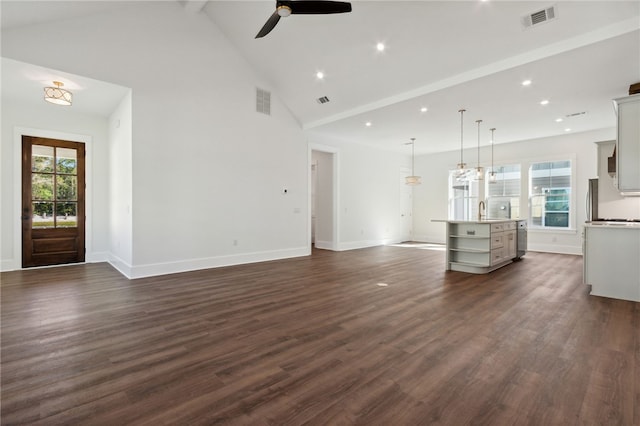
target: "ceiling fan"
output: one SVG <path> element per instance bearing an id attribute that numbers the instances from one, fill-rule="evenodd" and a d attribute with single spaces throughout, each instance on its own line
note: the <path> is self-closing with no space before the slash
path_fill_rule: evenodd
<path id="1" fill-rule="evenodd" d="M 276 10 L 269 18 L 255 38 L 262 38 L 272 31 L 282 16 L 286 17 L 292 14 L 330 14 L 351 12 L 352 8 L 349 2 L 321 0 L 305 0 L 279 1 L 276 1 Z"/>

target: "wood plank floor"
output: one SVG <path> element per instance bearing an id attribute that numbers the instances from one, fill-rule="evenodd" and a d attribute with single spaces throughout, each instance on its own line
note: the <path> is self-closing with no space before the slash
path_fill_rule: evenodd
<path id="1" fill-rule="evenodd" d="M 223 268 L 128 281 L 105 263 L 2 273 L 1 424 L 148 425 L 220 424 L 243 425 L 640 425 L 640 304 L 590 296 L 582 281 L 582 258 L 577 256 L 530 253 L 522 260 L 485 276 L 444 271 L 444 252 L 387 246 L 336 253 L 316 249 L 310 257 Z"/>

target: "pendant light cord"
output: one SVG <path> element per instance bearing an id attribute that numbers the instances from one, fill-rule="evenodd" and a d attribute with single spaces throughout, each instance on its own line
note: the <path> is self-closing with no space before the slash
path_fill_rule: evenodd
<path id="1" fill-rule="evenodd" d="M 478 140 L 477 151 L 477 155 L 478 163 L 477 170 L 480 171 L 480 123 L 484 120 L 479 120 L 481 119 L 477 120 L 476 120 L 478 127 L 477 125 Z"/>
<path id="2" fill-rule="evenodd" d="M 460 161 L 459 168 L 462 169 L 465 167 L 463 160 L 463 118 L 464 112 L 467 110 L 463 109 L 459 109 L 461 120 L 460 128 L 461 142 L 461 146 Z"/>

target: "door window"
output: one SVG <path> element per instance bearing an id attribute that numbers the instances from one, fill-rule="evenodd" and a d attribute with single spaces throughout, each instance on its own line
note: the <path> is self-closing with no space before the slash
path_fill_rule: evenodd
<path id="1" fill-rule="evenodd" d="M 31 163 L 31 192 L 33 213 L 32 222 L 32 228 L 36 229 L 51 228 L 70 228 L 77 227 L 78 199 L 78 171 L 77 150 L 73 149 L 40 145 L 33 145 Z"/>

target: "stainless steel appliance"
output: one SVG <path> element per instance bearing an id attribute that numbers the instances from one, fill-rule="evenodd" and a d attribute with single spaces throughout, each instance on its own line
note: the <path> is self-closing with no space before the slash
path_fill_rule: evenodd
<path id="1" fill-rule="evenodd" d="M 589 179 L 588 191 L 586 199 L 586 215 L 587 221 L 593 221 L 599 219 L 598 206 L 598 178 Z"/>
<path id="2" fill-rule="evenodd" d="M 516 220 L 517 230 L 517 239 L 516 254 L 516 258 L 519 259 L 526 254 L 527 246 L 527 220 Z"/>

